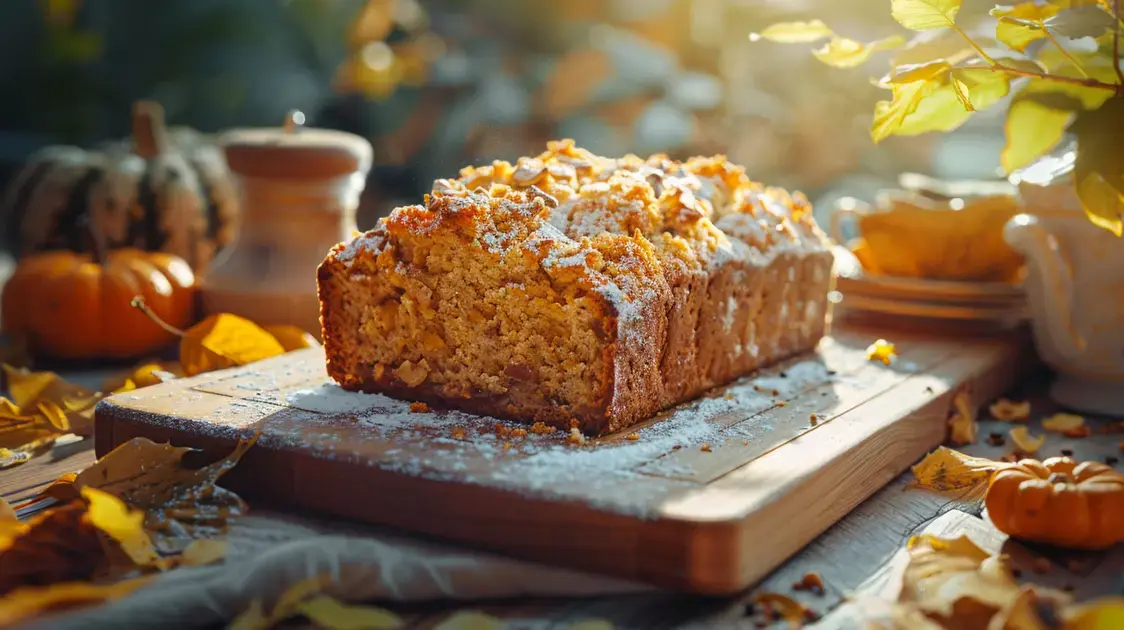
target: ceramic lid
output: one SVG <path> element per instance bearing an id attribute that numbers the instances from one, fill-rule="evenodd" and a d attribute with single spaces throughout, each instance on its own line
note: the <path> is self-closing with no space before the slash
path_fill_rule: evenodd
<path id="1" fill-rule="evenodd" d="M 326 179 L 358 172 L 367 173 L 371 164 L 373 151 L 370 142 L 355 134 L 334 130 L 303 127 L 304 115 L 298 111 L 292 111 L 287 116 L 283 126 L 275 128 L 237 129 L 224 133 L 220 139 L 231 171 L 247 176 L 292 179 Z"/>

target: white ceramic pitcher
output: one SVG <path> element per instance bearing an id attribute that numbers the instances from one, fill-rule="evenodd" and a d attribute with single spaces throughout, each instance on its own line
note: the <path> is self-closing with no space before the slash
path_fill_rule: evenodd
<path id="1" fill-rule="evenodd" d="M 1074 191 L 1071 177 L 1072 153 L 1058 159 L 1048 160 L 1021 174 L 1019 189 L 1025 204 L 1025 213 L 1013 217 L 1005 226 L 1004 237 L 1011 246 L 1026 258 L 1029 272 L 1025 284 L 1032 318 L 1032 325 L 1039 356 L 1059 374 L 1049 393 L 1056 402 L 1076 410 L 1124 417 L 1124 239 L 1090 223 Z"/>

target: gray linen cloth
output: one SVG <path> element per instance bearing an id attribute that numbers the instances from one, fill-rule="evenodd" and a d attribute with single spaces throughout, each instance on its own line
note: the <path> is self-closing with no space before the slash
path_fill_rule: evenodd
<path id="1" fill-rule="evenodd" d="M 653 590 L 643 585 L 409 539 L 361 526 L 330 526 L 289 518 L 256 516 L 239 519 L 229 532 L 227 553 L 221 564 L 201 567 L 181 567 L 158 577 L 153 583 L 115 602 L 41 619 L 21 627 L 31 630 L 84 630 L 90 628 L 176 630 L 192 628 L 210 628 L 231 621 L 259 598 L 269 606 L 287 587 L 305 579 L 320 576 L 328 578 L 325 592 L 344 601 L 416 602 L 442 600 L 482 600 L 521 597 L 567 596 L 572 597 L 636 593 Z"/>

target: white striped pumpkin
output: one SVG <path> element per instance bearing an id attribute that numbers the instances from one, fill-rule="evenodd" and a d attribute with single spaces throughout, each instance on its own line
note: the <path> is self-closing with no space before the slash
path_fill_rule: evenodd
<path id="1" fill-rule="evenodd" d="M 204 272 L 215 255 L 236 238 L 238 219 L 238 205 L 230 174 L 221 151 L 196 132 L 182 128 L 170 132 L 164 126 L 162 109 L 154 102 L 138 102 L 133 109 L 132 140 L 105 145 L 104 150 L 87 150 L 72 146 L 50 146 L 33 155 L 11 183 L 4 198 L 5 227 L 17 256 L 40 251 L 66 249 L 81 252 L 91 251 L 86 220 L 92 223 L 111 248 L 129 247 L 170 253 L 185 259 L 198 274 Z"/>

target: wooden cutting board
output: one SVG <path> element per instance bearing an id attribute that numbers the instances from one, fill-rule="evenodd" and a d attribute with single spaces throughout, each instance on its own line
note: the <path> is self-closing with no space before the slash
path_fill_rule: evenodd
<path id="1" fill-rule="evenodd" d="M 237 439 L 262 431 L 257 443 L 225 480 L 247 500 L 394 526 L 404 530 L 543 562 L 628 578 L 665 587 L 712 594 L 732 593 L 752 585 L 944 439 L 954 394 L 967 391 L 975 407 L 1004 392 L 1033 361 L 1024 331 L 986 340 L 894 336 L 900 356 L 890 367 L 866 359 L 865 349 L 879 335 L 852 328 L 824 340 L 817 351 L 716 390 L 704 398 L 661 415 L 629 432 L 574 445 L 564 433 L 523 435 L 511 425 L 467 414 L 411 411 L 408 403 L 379 396 L 345 393 L 326 380 L 321 349 L 303 350 L 248 366 L 196 376 L 114 396 L 97 406 L 95 447 L 99 455 L 136 436 L 201 448 L 217 456 L 228 453 Z"/>

